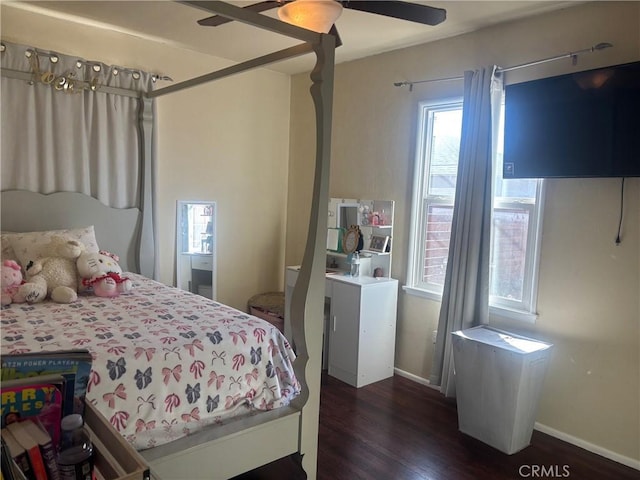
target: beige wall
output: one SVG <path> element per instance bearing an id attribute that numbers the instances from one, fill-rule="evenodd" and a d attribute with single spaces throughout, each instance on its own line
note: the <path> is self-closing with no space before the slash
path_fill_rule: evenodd
<path id="1" fill-rule="evenodd" d="M 614 246 L 619 212 L 620 179 L 568 179 L 548 181 L 544 217 L 538 305 L 539 318 L 534 325 L 501 322 L 497 324 L 556 344 L 546 381 L 537 421 L 622 461 L 640 466 L 640 328 L 640 179 L 634 177 L 625 184 L 625 214 L 622 245 Z M 509 66 L 585 48 L 606 40 L 616 47 L 579 58 L 579 69 L 640 60 L 640 2 L 610 2 L 584 5 L 454 38 L 338 65 L 336 70 L 330 195 L 337 197 L 395 199 L 396 215 L 392 276 L 405 282 L 417 106 L 420 101 L 462 95 L 461 81 L 416 85 L 413 90 L 393 87 L 393 82 L 457 76 L 467 69 L 493 64 Z M 440 303 L 400 293 L 395 367 L 423 379 L 430 375 L 432 350 L 431 333 L 436 327 Z M 287 233 L 287 264 L 300 263 L 308 212 L 309 192 L 298 185 L 307 185 L 312 175 L 307 163 L 297 163 L 290 167 L 289 218 L 293 219 Z M 305 95 L 309 82 L 305 74 L 292 80 L 291 158 L 307 158 L 314 147 L 312 132 L 307 126 L 312 116 L 312 105 Z M 507 83 L 572 71 L 569 59 L 507 74 Z"/>
<path id="2" fill-rule="evenodd" d="M 210 200 L 218 202 L 218 300 L 244 310 L 248 298 L 257 293 L 281 289 L 283 280 L 285 221 L 288 174 L 288 131 L 280 127 L 289 121 L 290 76 L 264 70 L 256 70 L 157 99 L 158 125 L 158 170 L 157 175 L 159 244 L 160 248 L 160 280 L 167 284 L 175 284 L 175 209 L 177 200 Z M 2 39 L 79 56 L 83 58 L 170 75 L 177 82 L 227 66 L 226 61 L 115 32 L 98 29 L 19 10 L 2 4 Z"/>

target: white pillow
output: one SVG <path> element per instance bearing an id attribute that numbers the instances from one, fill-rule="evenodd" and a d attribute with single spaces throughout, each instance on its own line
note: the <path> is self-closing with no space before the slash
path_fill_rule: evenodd
<path id="1" fill-rule="evenodd" d="M 89 252 L 98 252 L 99 248 L 95 236 L 94 225 L 82 228 L 44 231 L 37 232 L 15 233 L 10 233 L 2 234 L 2 250 L 4 260 L 5 240 L 7 236 L 8 242 L 11 246 L 18 262 L 25 268 L 29 261 L 34 261 L 44 257 L 44 250 L 54 235 L 65 235 L 83 243 Z"/>
<path id="2" fill-rule="evenodd" d="M 14 233 L 10 232 L 1 232 L 0 237 L 1 255 L 0 257 L 2 261 L 7 260 L 13 260 L 17 261 L 17 256 L 16 256 L 11 244 L 10 237 Z"/>

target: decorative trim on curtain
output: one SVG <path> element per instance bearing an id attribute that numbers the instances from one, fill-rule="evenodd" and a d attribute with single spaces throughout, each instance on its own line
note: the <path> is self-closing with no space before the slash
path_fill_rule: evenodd
<path id="1" fill-rule="evenodd" d="M 430 382 L 441 387 L 441 392 L 450 397 L 455 397 L 454 367 L 451 336 L 452 332 L 488 322 L 489 300 L 489 275 L 492 211 L 493 162 L 497 129 L 492 128 L 494 119 L 498 118 L 501 95 L 492 94 L 496 87 L 501 94 L 501 81 L 495 77 L 495 66 L 465 73 L 463 116 L 459 160 L 449 253 Z"/>
<path id="2" fill-rule="evenodd" d="M 0 55 L 2 72 L 1 137 L 2 176 L 0 180 L 2 190 L 25 190 L 48 194 L 61 191 L 78 192 L 96 198 L 111 208 L 139 208 L 142 212 L 141 238 L 146 242 L 141 249 L 138 267 L 143 274 L 156 279 L 157 270 L 154 266 L 157 249 L 154 231 L 154 123 L 154 102 L 146 97 L 158 78 L 168 78 L 145 72 L 91 61 L 3 41 Z"/>

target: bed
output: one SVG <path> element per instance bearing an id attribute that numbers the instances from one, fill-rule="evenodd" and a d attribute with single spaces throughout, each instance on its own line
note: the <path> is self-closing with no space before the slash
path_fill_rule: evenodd
<path id="1" fill-rule="evenodd" d="M 312 74 L 311 94 L 315 105 L 317 139 L 312 203 L 307 242 L 298 281 L 291 302 L 292 343 L 295 347 L 295 355 L 287 339 L 268 324 L 259 319 L 200 297 L 172 290 L 135 273 L 149 274 L 153 259 L 147 258 L 151 248 L 145 243 L 151 238 L 142 209 L 110 209 L 92 198 L 71 191 L 46 195 L 23 191 L 2 191 L 2 231 L 24 232 L 93 226 L 100 248 L 124 253 L 120 264 L 132 274 L 136 287 L 131 295 L 121 297 L 121 302 L 134 310 L 140 297 L 187 295 L 189 304 L 208 319 L 191 338 L 183 338 L 178 334 L 194 331 L 184 317 L 173 325 L 186 330 L 173 336 L 167 325 L 156 339 L 180 337 L 183 355 L 204 353 L 204 343 L 211 343 L 206 361 L 221 353 L 211 338 L 226 328 L 224 336 L 246 347 L 251 342 L 263 341 L 249 346 L 249 364 L 260 347 L 262 356 L 272 367 L 252 366 L 247 370 L 232 370 L 235 374 L 215 372 L 231 384 L 231 376 L 252 386 L 261 381 L 262 391 L 239 395 L 242 399 L 217 400 L 242 414 L 232 418 L 201 414 L 201 408 L 207 409 L 206 398 L 195 419 L 192 410 L 180 412 L 183 425 L 164 430 L 167 434 L 159 440 L 146 431 L 149 422 L 173 421 L 163 417 L 136 417 L 138 426 L 121 426 L 123 435 L 134 444 L 149 464 L 153 476 L 160 480 L 231 477 L 291 454 L 298 454 L 309 479 L 316 476 L 319 399 L 322 347 L 326 226 L 326 207 L 328 203 L 329 161 L 335 39 L 331 35 L 318 34 L 220 2 L 185 2 L 197 7 L 246 23 L 290 36 L 305 43 L 204 76 L 154 91 L 148 97 L 164 95 L 296 55 L 315 53 L 318 61 Z M 174 379 L 173 365 L 155 366 L 158 355 L 146 361 L 148 353 L 141 345 L 125 341 L 137 326 L 135 321 L 116 333 L 118 343 L 127 349 L 127 362 L 141 361 L 130 368 L 134 382 L 146 383 L 145 371 L 150 362 L 161 374 L 152 380 L 161 385 Z M 96 317 L 95 298 L 82 296 L 76 306 L 40 305 L 31 310 L 11 309 L 3 311 L 3 318 L 21 325 L 12 327 L 33 333 L 24 324 L 29 315 L 47 315 L 57 309 L 70 325 L 81 317 L 78 312 L 83 309 L 88 318 Z M 112 417 L 121 395 L 116 357 L 112 382 L 108 384 L 109 371 L 100 376 L 106 383 L 93 386 L 89 398 L 112 423 L 118 424 L 119 417 Z M 161 303 L 146 299 L 145 312 L 155 310 L 154 317 L 146 317 L 153 324 L 165 315 L 191 317 L 193 310 L 169 313 Z M 83 337 L 65 334 L 60 328 L 49 341 L 64 347 Z M 181 382 L 187 406 L 196 396 L 194 383 Z M 20 340 L 7 340 L 3 329 L 2 351 L 35 346 L 15 344 Z M 265 408 L 246 407 L 248 398 L 262 394 L 257 404 Z M 97 352 L 98 364 L 115 360 Z M 148 397 L 133 395 L 143 410 Z M 209 405 L 216 403 L 210 390 L 204 396 L 201 383 L 200 398 L 212 397 Z M 209 331 L 214 316 L 221 322 L 217 330 Z M 262 368 L 265 373 L 268 380 L 256 378 Z M 238 355 L 237 351 L 227 353 L 228 360 Z M 173 440 L 179 431 L 190 433 Z M 213 377 L 210 389 L 220 380 Z M 169 361 L 173 353 L 167 351 L 166 356 Z M 124 316 L 113 312 L 112 318 Z"/>
<path id="2" fill-rule="evenodd" d="M 161 284 L 136 273 L 126 273 L 134 282 L 133 292 L 113 300 L 84 294 L 74 304 L 64 305 L 46 301 L 35 305 L 15 304 L 1 311 L 2 354 L 27 351 L 88 348 L 95 358 L 87 398 L 143 456 L 157 479 L 209 478 L 227 478 L 278 458 L 300 451 L 301 407 L 295 404 L 301 397 L 298 360 L 284 336 L 268 322 L 197 295 Z M 33 232 L 34 228 L 65 229 L 62 233 L 86 240 L 87 230 L 83 225 L 84 215 L 68 216 L 68 204 L 84 205 L 84 211 L 96 220 L 102 217 L 88 212 L 108 209 L 95 199 L 76 193 L 60 192 L 48 196 L 24 191 L 3 191 L 2 196 L 2 230 Z M 118 252 L 124 236 L 109 233 L 123 231 L 113 225 L 139 226 L 138 213 L 128 210 L 112 210 L 107 227 L 96 224 L 92 231 L 100 248 Z M 3 251 L 9 242 L 3 233 Z M 154 381 L 161 391 L 150 389 Z M 131 246 L 121 251 L 136 251 Z"/>
<path id="3" fill-rule="evenodd" d="M 200 296 L 169 287 L 138 274 L 126 273 L 134 285 L 131 293 L 111 299 L 85 294 L 72 304 L 60 304 L 50 301 L 34 304 L 14 304 L 2 311 L 2 354 L 88 348 L 94 359 L 86 397 L 137 450 L 145 450 L 197 432 L 212 424 L 223 425 L 235 417 L 287 406 L 301 392 L 293 367 L 295 355 L 290 345 L 279 330 L 266 321 Z"/>

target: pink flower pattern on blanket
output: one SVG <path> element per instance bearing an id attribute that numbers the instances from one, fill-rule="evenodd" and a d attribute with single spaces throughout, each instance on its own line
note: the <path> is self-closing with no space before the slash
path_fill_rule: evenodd
<path id="1" fill-rule="evenodd" d="M 135 274 L 127 274 L 135 284 L 132 293 L 113 298 L 80 295 L 78 302 L 66 305 L 48 302 L 35 305 L 13 304 L 1 311 L 2 337 L 2 354 L 20 352 L 81 348 L 88 348 L 95 359 L 87 388 L 87 399 L 139 450 L 159 445 L 196 432 L 211 424 L 221 424 L 233 416 L 286 406 L 301 391 L 292 366 L 295 356 L 286 338 L 268 322 L 219 303 L 169 287 Z"/>

